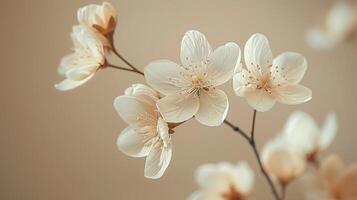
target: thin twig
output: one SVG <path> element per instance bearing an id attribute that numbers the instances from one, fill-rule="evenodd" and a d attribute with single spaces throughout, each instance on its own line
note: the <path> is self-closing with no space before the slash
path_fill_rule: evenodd
<path id="1" fill-rule="evenodd" d="M 109 67 L 121 70 L 132 72 L 137 73 L 141 75 L 143 75 L 143 73 L 139 71 L 136 71 L 132 69 L 129 69 L 122 67 L 110 64 L 105 65 L 108 67 Z"/>
<path id="2" fill-rule="evenodd" d="M 227 120 L 224 120 L 224 123 L 233 129 L 234 131 L 240 133 L 250 144 L 250 137 L 243 131 L 237 126 L 233 125 L 232 123 Z"/>
<path id="3" fill-rule="evenodd" d="M 122 56 L 121 56 L 117 50 L 116 50 L 114 46 L 113 49 L 114 54 L 118 56 L 118 58 L 119 58 L 124 62 L 130 67 L 132 68 L 132 70 L 139 74 L 144 75 L 144 73 L 139 70 L 135 67 L 127 60 Z"/>
<path id="4" fill-rule="evenodd" d="M 281 187 L 281 193 L 280 200 L 284 200 L 286 198 L 287 188 L 287 184 L 282 184 Z"/>

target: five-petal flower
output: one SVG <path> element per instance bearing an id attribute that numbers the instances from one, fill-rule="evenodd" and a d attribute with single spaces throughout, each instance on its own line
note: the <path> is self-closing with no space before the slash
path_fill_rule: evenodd
<path id="1" fill-rule="evenodd" d="M 198 184 L 201 188 L 190 196 L 188 200 L 243 200 L 247 198 L 253 190 L 254 182 L 254 173 L 247 163 L 244 161 L 240 161 L 237 165 L 233 165 L 229 163 L 210 164 L 206 164 L 199 167 L 196 172 L 196 179 Z"/>
<path id="2" fill-rule="evenodd" d="M 85 83 L 92 78 L 97 70 L 105 64 L 104 50 L 103 46 L 99 38 L 93 32 L 88 26 L 74 26 L 71 35 L 72 40 L 74 45 L 74 53 L 68 55 L 63 58 L 58 69 L 59 73 L 67 79 L 55 85 L 55 88 L 62 91 L 66 91 L 77 87 Z"/>
<path id="3" fill-rule="evenodd" d="M 163 175 L 170 162 L 172 154 L 171 136 L 169 134 L 169 129 L 168 125 L 161 117 L 156 108 L 156 103 L 159 98 L 158 93 L 147 86 L 140 84 L 136 84 L 125 91 L 125 95 L 117 97 L 114 102 L 114 106 L 119 115 L 129 126 L 125 129 L 122 132 L 118 138 L 117 143 L 119 150 L 129 156 L 136 157 L 146 157 L 145 170 L 145 177 L 153 179 L 158 179 Z"/>
<path id="4" fill-rule="evenodd" d="M 165 120 L 174 123 L 179 123 L 194 117 L 203 124 L 210 126 L 217 126 L 221 124 L 227 115 L 228 107 L 228 100 L 226 95 L 223 91 L 215 88 L 231 79 L 235 68 L 236 64 L 240 62 L 240 50 L 237 44 L 233 43 L 228 43 L 220 47 L 213 51 L 205 36 L 201 33 L 197 31 L 189 31 L 183 36 L 181 47 L 181 65 L 168 60 L 160 60 L 150 63 L 145 69 L 145 76 L 148 84 L 166 96 L 159 100 L 157 104 L 159 110 Z"/>
<path id="5" fill-rule="evenodd" d="M 236 95 L 245 97 L 250 106 L 251 106 L 258 111 L 264 112 L 272 108 L 276 101 L 286 104 L 298 104 L 303 103 L 311 99 L 312 93 L 310 89 L 298 84 L 302 79 L 307 68 L 307 63 L 305 58 L 301 54 L 290 52 L 285 52 L 273 59 L 273 55 L 270 48 L 268 40 L 263 34 L 254 34 L 249 39 L 245 45 L 244 50 L 244 57 L 246 68 L 240 67 L 236 71 L 236 73 L 233 78 L 233 87 Z"/>

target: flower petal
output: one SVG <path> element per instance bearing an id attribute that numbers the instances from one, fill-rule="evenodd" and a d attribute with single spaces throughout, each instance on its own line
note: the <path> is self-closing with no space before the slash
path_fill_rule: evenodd
<path id="1" fill-rule="evenodd" d="M 304 75 L 307 68 L 307 63 L 305 57 L 300 54 L 292 52 L 285 52 L 276 57 L 273 61 L 273 62 L 271 70 L 272 80 L 276 83 L 274 84 L 279 84 L 289 82 L 287 83 L 295 84 L 299 83 L 302 79 Z"/>
<path id="2" fill-rule="evenodd" d="M 346 198 L 350 198 L 352 197 L 356 198 L 357 196 L 357 189 L 356 191 L 357 185 L 357 163 L 355 163 L 348 167 L 344 172 L 342 176 L 339 180 L 338 186 L 337 186 L 342 197 Z"/>
<path id="3" fill-rule="evenodd" d="M 246 77 L 248 73 L 247 70 L 243 69 L 240 70 L 240 71 L 236 73 L 233 77 L 233 89 L 236 95 L 242 97 L 244 97 L 245 92 L 247 88 L 248 82 L 245 77 Z"/>
<path id="4" fill-rule="evenodd" d="M 231 42 L 219 47 L 210 55 L 209 62 L 207 69 L 207 78 L 211 80 L 213 85 L 216 86 L 220 85 L 226 82 L 232 78 L 234 70 L 238 62 L 239 64 L 241 60 L 238 60 L 240 53 L 240 49 L 238 45 L 235 43 Z"/>
<path id="5" fill-rule="evenodd" d="M 327 49 L 332 47 L 338 42 L 337 38 L 334 37 L 330 35 L 330 34 L 323 30 L 316 29 L 312 29 L 307 32 L 306 39 L 309 46 L 316 49 L 320 49 L 322 50 Z"/>
<path id="6" fill-rule="evenodd" d="M 75 68 L 77 66 L 75 62 L 77 58 L 76 54 L 74 53 L 67 55 L 62 58 L 60 62 L 60 64 L 58 68 L 58 73 L 63 76 L 65 76 L 66 72 L 70 69 Z"/>
<path id="7" fill-rule="evenodd" d="M 269 93 L 264 90 L 260 89 L 248 89 L 246 90 L 245 90 L 244 94 L 249 105 L 259 112 L 264 112 L 269 110 L 275 105 L 275 101 L 271 96 Z"/>
<path id="8" fill-rule="evenodd" d="M 119 150 L 129 156 L 136 157 L 144 157 L 148 155 L 152 145 L 150 141 L 153 138 L 149 138 L 144 135 L 137 132 L 134 127 L 130 127 L 125 128 L 119 136 L 117 140 L 117 145 Z"/>
<path id="9" fill-rule="evenodd" d="M 82 85 L 88 81 L 93 77 L 95 73 L 92 73 L 94 74 L 88 76 L 88 77 L 84 79 L 79 81 L 75 81 L 70 79 L 66 79 L 59 83 L 54 86 L 57 90 L 63 91 L 67 91 L 73 89 Z"/>
<path id="10" fill-rule="evenodd" d="M 292 105 L 304 103 L 312 99 L 312 91 L 308 88 L 304 86 L 300 85 L 292 85 L 288 84 L 281 86 L 277 87 L 273 90 L 273 94 L 277 101 L 285 104 Z"/>
<path id="11" fill-rule="evenodd" d="M 169 95 L 161 99 L 157 102 L 157 106 L 159 111 L 165 120 L 165 121 L 175 123 L 179 123 L 187 120 L 193 117 L 197 112 L 199 108 L 199 100 L 195 94 L 189 94 L 185 95 L 177 94 L 172 94 L 174 95 Z"/>
<path id="12" fill-rule="evenodd" d="M 198 31 L 192 30 L 186 32 L 182 40 L 181 47 L 181 54 L 180 56 L 182 64 L 187 67 L 192 66 L 197 66 L 202 64 L 202 62 L 207 61 L 207 60 L 209 56 L 212 51 L 212 49 L 209 43 L 204 35 Z"/>
<path id="13" fill-rule="evenodd" d="M 163 143 L 164 147 L 168 147 L 170 145 L 171 141 L 171 139 L 169 133 L 169 128 L 167 123 L 160 117 L 158 118 L 157 127 L 157 132 L 158 132 L 161 139 Z"/>
<path id="14" fill-rule="evenodd" d="M 348 2 L 340 1 L 333 6 L 328 15 L 326 21 L 327 28 L 329 32 L 338 37 L 342 37 L 348 34 L 351 30 L 355 29 L 356 24 L 357 20 L 356 10 L 353 5 L 349 4 Z"/>
<path id="15" fill-rule="evenodd" d="M 319 133 L 319 129 L 316 123 L 312 117 L 306 113 L 300 111 L 296 111 L 290 115 L 284 127 L 283 135 L 287 143 L 293 147 L 294 147 L 301 151 L 305 154 L 314 153 L 317 149 Z"/>
<path id="16" fill-rule="evenodd" d="M 133 85 L 125 90 L 125 95 L 128 96 L 132 96 L 137 97 L 148 102 L 150 104 L 156 104 L 156 102 L 159 98 L 160 97 L 158 93 L 158 92 L 147 86 L 142 84 L 133 84 Z"/>
<path id="17" fill-rule="evenodd" d="M 337 183 L 338 180 L 341 176 L 345 169 L 344 163 L 342 161 L 339 156 L 335 155 L 330 155 L 324 159 L 321 163 L 320 170 L 321 175 L 325 184 L 327 184 L 330 188 L 334 187 Z"/>
<path id="18" fill-rule="evenodd" d="M 199 186 L 203 188 L 211 188 L 209 189 L 216 188 L 225 188 L 229 189 L 229 187 L 233 178 L 232 174 L 235 172 L 234 168 L 230 163 L 222 162 L 223 163 L 215 164 L 205 164 L 198 167 L 195 173 L 196 180 Z"/>
<path id="19" fill-rule="evenodd" d="M 236 168 L 236 171 L 238 177 L 240 177 L 236 179 L 236 187 L 239 191 L 239 193 L 244 194 L 242 195 L 246 196 L 253 190 L 254 182 L 254 172 L 250 167 L 246 161 L 240 161 L 235 168 Z"/>
<path id="20" fill-rule="evenodd" d="M 319 146 L 321 150 L 323 150 L 327 148 L 332 143 L 336 136 L 337 130 L 337 123 L 336 116 L 332 113 L 330 113 L 326 118 L 320 133 Z"/>
<path id="21" fill-rule="evenodd" d="M 198 112 L 195 114 L 195 118 L 201 123 L 208 126 L 217 126 L 221 124 L 222 124 L 227 115 L 229 106 L 228 99 L 225 93 L 221 90 L 217 89 L 212 89 L 214 90 L 206 91 L 202 90 L 199 100 L 200 103 Z"/>
<path id="22" fill-rule="evenodd" d="M 177 87 L 177 82 L 182 82 L 183 77 L 179 74 L 182 70 L 177 64 L 171 61 L 167 60 L 159 60 L 152 62 L 145 67 L 144 71 L 146 80 L 149 85 L 160 92 L 166 95 L 179 92 L 181 88 Z"/>
<path id="23" fill-rule="evenodd" d="M 95 73 L 99 66 L 94 63 L 87 65 L 70 69 L 66 72 L 66 77 L 69 79 L 76 81 L 80 81 L 87 78 L 89 76 L 94 73 Z"/>
<path id="24" fill-rule="evenodd" d="M 168 145 L 170 146 L 164 147 L 161 141 L 160 141 L 155 144 L 154 145 L 146 159 L 145 168 L 145 177 L 148 178 L 153 179 L 157 179 L 161 177 L 164 173 L 168 166 L 170 162 L 172 154 L 172 151 L 171 144 Z"/>
<path id="25" fill-rule="evenodd" d="M 151 116 L 156 119 L 157 115 L 155 112 L 156 107 L 155 104 L 150 104 L 136 97 L 126 96 L 118 96 L 114 101 L 114 106 L 117 112 L 122 119 L 127 123 L 131 125 L 135 125 L 135 124 L 139 123 L 138 118 L 139 117 L 143 115 L 147 116 L 147 115 Z"/>
<path id="26" fill-rule="evenodd" d="M 251 71 L 252 75 L 257 78 L 261 76 L 263 74 L 265 74 L 269 72 L 269 66 L 272 64 L 273 56 L 270 48 L 268 39 L 263 34 L 257 33 L 251 36 L 246 43 L 244 49 L 244 57 L 246 65 L 248 70 Z"/>

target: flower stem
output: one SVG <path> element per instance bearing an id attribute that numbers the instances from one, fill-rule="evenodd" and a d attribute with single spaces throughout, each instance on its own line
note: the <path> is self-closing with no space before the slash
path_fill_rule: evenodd
<path id="1" fill-rule="evenodd" d="M 121 70 L 132 72 L 137 73 L 143 75 L 143 74 L 137 71 L 135 71 L 131 69 L 129 69 L 122 67 L 111 64 L 106 64 L 107 67 L 109 67 Z"/>
<path id="2" fill-rule="evenodd" d="M 255 126 L 256 114 L 256 110 L 254 110 L 252 122 L 251 132 L 250 136 L 243 131 L 237 126 L 233 125 L 232 123 L 227 120 L 224 121 L 224 123 L 233 129 L 233 131 L 237 132 L 247 140 L 253 150 L 255 156 L 258 163 L 260 169 L 265 178 L 269 185 L 272 193 L 275 199 L 276 200 L 281 200 L 279 197 L 277 190 L 273 182 L 264 168 L 260 157 L 258 148 L 255 141 Z"/>
<path id="3" fill-rule="evenodd" d="M 114 54 L 118 56 L 119 60 L 120 59 L 125 63 L 131 68 L 133 69 L 131 70 L 139 74 L 144 75 L 144 73 L 139 70 L 135 67 L 127 60 L 122 56 L 121 56 L 117 50 L 115 48 L 114 46 L 112 50 Z"/>

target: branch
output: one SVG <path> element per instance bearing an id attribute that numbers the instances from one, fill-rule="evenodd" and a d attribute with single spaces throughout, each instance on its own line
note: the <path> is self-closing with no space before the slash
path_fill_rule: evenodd
<path id="1" fill-rule="evenodd" d="M 113 45 L 113 49 L 112 49 L 114 54 L 118 56 L 118 58 L 122 60 L 124 62 L 130 67 L 131 67 L 133 71 L 139 74 L 144 75 L 144 73 L 139 70 L 135 67 L 127 60 L 122 56 L 121 56 L 117 50 L 116 50 L 114 46 Z"/>

